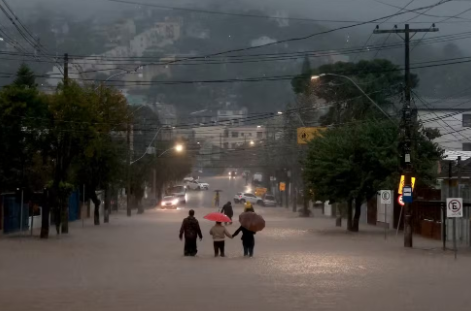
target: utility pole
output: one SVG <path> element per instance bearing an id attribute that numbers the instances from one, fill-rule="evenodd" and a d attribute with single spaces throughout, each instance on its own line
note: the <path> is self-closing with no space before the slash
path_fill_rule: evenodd
<path id="1" fill-rule="evenodd" d="M 405 101 L 403 107 L 402 125 L 404 130 L 404 165 L 403 169 L 405 178 L 404 183 L 404 187 L 412 187 L 411 177 L 413 167 L 411 161 L 412 137 L 412 131 L 413 125 L 411 103 L 411 86 L 410 63 L 410 45 L 411 33 L 415 34 L 418 33 L 439 32 L 434 23 L 431 28 L 417 29 L 411 29 L 407 23 L 404 29 L 397 29 L 397 25 L 394 30 L 380 30 L 378 25 L 374 31 L 374 34 L 404 34 L 405 50 Z M 411 203 L 405 203 L 404 214 L 404 247 L 413 248 Z"/>
<path id="2" fill-rule="evenodd" d="M 457 183 L 457 196 L 455 197 L 461 198 L 460 184 L 461 182 L 461 156 L 458 156 L 457 161 L 457 172 L 458 176 Z M 457 258 L 457 236 L 456 228 L 457 224 L 456 223 L 456 217 L 454 217 L 453 220 L 453 239 L 454 249 L 454 253 L 455 261 Z M 463 227 L 462 226 L 460 233 L 461 235 L 463 231 Z"/>
<path id="3" fill-rule="evenodd" d="M 64 56 L 64 85 L 67 86 L 68 84 L 69 75 L 68 66 L 69 62 L 68 53 L 65 53 Z"/>
<path id="4" fill-rule="evenodd" d="M 132 157 L 131 136 L 131 129 L 132 125 L 128 123 L 127 128 L 127 145 L 128 149 L 127 170 L 127 182 L 126 193 L 127 205 L 126 207 L 127 211 L 127 216 L 130 217 L 131 215 L 131 167 Z"/>

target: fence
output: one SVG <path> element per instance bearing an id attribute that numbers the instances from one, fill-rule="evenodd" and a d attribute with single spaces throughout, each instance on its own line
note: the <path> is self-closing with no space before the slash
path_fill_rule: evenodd
<path id="1" fill-rule="evenodd" d="M 12 233 L 22 230 L 29 230 L 29 206 L 27 203 L 23 205 L 22 211 L 20 207 L 22 205 L 16 201 L 15 194 L 2 194 L 1 197 L 3 209 L 3 229 L 4 233 Z M 22 218 L 22 223 L 20 222 Z"/>

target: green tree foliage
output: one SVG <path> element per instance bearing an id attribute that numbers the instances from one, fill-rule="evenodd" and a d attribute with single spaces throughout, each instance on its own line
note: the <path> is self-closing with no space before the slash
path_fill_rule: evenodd
<path id="1" fill-rule="evenodd" d="M 1 89 L 0 94 L 0 148 L 2 152 L 0 154 L 0 190 L 13 190 L 20 186 L 39 190 L 37 186 L 37 180 L 32 180 L 32 176 L 34 171 L 39 168 L 37 164 L 45 160 L 44 154 L 40 152 L 44 139 L 44 119 L 47 115 L 47 105 L 44 97 L 36 88 L 34 76 L 27 66 L 23 65 L 18 71 L 14 83 Z M 44 166 L 48 166 L 46 162 Z"/>
<path id="2" fill-rule="evenodd" d="M 386 60 L 380 59 L 376 59 L 371 61 L 360 61 L 357 63 L 352 63 L 338 62 L 334 64 L 324 65 L 310 71 L 304 72 L 292 80 L 293 91 L 297 94 L 310 94 L 322 99 L 329 103 L 335 103 L 328 112 L 322 119 L 322 123 L 327 125 L 355 119 L 357 120 L 381 114 L 378 110 L 371 107 L 371 103 L 358 89 L 355 85 L 344 78 L 332 76 L 324 76 L 311 82 L 311 76 L 317 76 L 323 73 L 329 73 L 347 76 L 351 78 L 377 103 L 385 110 L 390 111 L 395 109 L 393 102 L 391 98 L 399 96 L 403 90 L 403 83 L 404 79 L 400 67 Z M 418 83 L 417 77 L 412 74 L 412 87 L 416 87 Z"/>
<path id="3" fill-rule="evenodd" d="M 21 88 L 34 88 L 37 86 L 34 72 L 25 64 L 22 64 L 18 70 L 17 73 L 16 77 L 13 83 L 13 85 L 17 86 Z"/>
<path id="4" fill-rule="evenodd" d="M 125 141 L 125 137 L 128 123 L 132 122 L 132 117 L 125 98 L 121 93 L 114 89 L 105 87 L 102 85 L 97 88 L 91 87 L 86 89 L 86 95 L 89 106 L 88 131 L 86 140 L 82 141 L 81 151 L 74 160 L 74 170 L 76 178 L 76 184 L 86 186 L 86 192 L 95 205 L 94 216 L 94 221 L 95 225 L 99 225 L 99 209 L 101 201 L 97 197 L 96 191 L 103 189 L 110 192 L 112 182 L 117 186 L 125 177 L 125 166 L 127 155 L 127 146 Z M 109 211 L 105 209 L 105 217 L 107 217 Z"/>
<path id="5" fill-rule="evenodd" d="M 54 161 L 54 172 L 52 190 L 54 218 L 58 229 L 58 223 L 62 223 L 62 233 L 68 233 L 67 210 L 68 197 L 61 196 L 64 192 L 59 191 L 60 184 L 77 182 L 87 185 L 87 192 L 96 205 L 97 200 L 95 191 L 109 183 L 120 170 L 121 152 L 119 145 L 120 136 L 129 121 L 129 115 L 125 98 L 118 92 L 109 88 L 88 86 L 83 87 L 69 80 L 68 84 L 60 84 L 55 93 L 48 96 L 48 107 L 50 116 L 48 134 L 51 157 Z M 116 141 L 112 133 L 116 133 Z"/>
<path id="6" fill-rule="evenodd" d="M 378 190 L 395 188 L 401 171 L 401 154 L 399 144 L 401 140 L 398 126 L 388 121 L 377 121 L 369 119 L 352 125 L 334 128 L 328 130 L 310 143 L 307 157 L 304 163 L 304 177 L 314 191 L 317 199 L 344 201 L 348 202 L 348 230 L 357 231 L 361 210 L 361 205 L 365 199 L 370 199 Z M 417 126 L 414 132 L 415 147 L 412 156 L 412 163 L 418 163 L 414 168 L 414 174 L 422 184 L 434 184 L 435 171 L 433 170 L 437 161 L 441 159 L 443 151 L 431 139 L 436 137 L 437 132 L 431 133 Z M 352 221 L 352 207 L 355 201 L 355 214 Z"/>

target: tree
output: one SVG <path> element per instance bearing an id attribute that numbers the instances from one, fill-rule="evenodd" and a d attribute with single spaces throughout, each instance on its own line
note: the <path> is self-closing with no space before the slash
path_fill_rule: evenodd
<path id="1" fill-rule="evenodd" d="M 34 72 L 25 64 L 23 63 L 18 70 L 17 73 L 15 80 L 14 79 L 13 85 L 20 87 L 27 88 L 34 88 L 37 86 Z"/>
<path id="2" fill-rule="evenodd" d="M 394 188 L 401 171 L 400 143 L 401 139 L 398 126 L 388 121 L 380 121 L 369 119 L 363 122 L 341 127 L 332 128 L 324 132 L 322 136 L 315 139 L 310 143 L 308 155 L 304 164 L 304 178 L 315 192 L 316 197 L 327 200 L 346 201 L 348 205 L 348 231 L 358 231 L 362 203 L 372 197 L 382 188 Z M 419 164 L 413 168 L 418 180 L 425 184 L 433 184 L 434 174 L 432 169 L 437 161 L 441 159 L 443 151 L 431 139 L 436 138 L 437 132 L 431 133 L 417 125 L 414 131 L 414 142 L 416 147 L 412 155 L 412 162 Z M 352 215 L 354 202 L 356 214 Z"/>
<path id="3" fill-rule="evenodd" d="M 403 75 L 400 67 L 387 60 L 380 59 L 376 59 L 371 61 L 360 61 L 357 63 L 350 63 L 338 62 L 334 64 L 323 65 L 315 69 L 297 76 L 292 81 L 293 91 L 297 94 L 311 94 L 330 103 L 335 103 L 322 118 L 322 124 L 327 125 L 350 121 L 353 119 L 358 120 L 373 116 L 379 116 L 380 114 L 377 109 L 371 109 L 371 103 L 358 89 L 354 84 L 341 77 L 329 76 L 325 76 L 315 81 L 311 81 L 311 76 L 317 76 L 323 73 L 330 73 L 348 76 L 354 80 L 372 99 L 386 111 L 395 110 L 394 103 L 391 98 L 400 94 L 403 90 Z M 412 75 L 412 87 L 415 87 L 419 84 L 416 75 Z"/>
<path id="4" fill-rule="evenodd" d="M 73 170 L 74 164 L 81 155 L 91 157 L 90 161 L 96 165 L 91 168 L 93 175 L 88 177 L 94 182 L 102 177 L 97 175 L 95 170 L 97 163 L 103 164 L 102 147 L 110 142 L 99 135 L 103 132 L 109 133 L 112 128 L 123 126 L 123 119 L 128 114 L 122 114 L 124 98 L 115 92 L 104 90 L 98 95 L 93 87 L 83 87 L 69 80 L 67 84 L 60 84 L 55 93 L 48 96 L 48 108 L 50 117 L 48 128 L 48 135 L 51 157 L 54 162 L 54 174 L 51 186 L 51 203 L 54 213 L 57 233 L 59 233 L 59 224 L 62 224 L 62 233 L 68 233 L 68 199 L 67 192 L 62 190 L 66 184 L 73 184 L 74 178 Z M 111 122 L 107 117 L 120 115 Z M 48 229 L 44 229 L 43 238 L 47 237 Z M 88 191 L 93 197 L 94 191 Z M 100 173 L 105 169 L 100 168 Z"/>
<path id="5" fill-rule="evenodd" d="M 42 190 L 38 185 L 39 179 L 32 179 L 30 173 L 35 173 L 35 169 L 41 169 L 37 164 L 42 161 L 45 163 L 44 167 L 48 167 L 45 154 L 41 152 L 44 139 L 45 128 L 46 128 L 44 121 L 47 115 L 47 106 L 44 96 L 37 90 L 34 75 L 26 65 L 22 65 L 18 71 L 14 83 L 3 88 L 0 92 L 0 148 L 2 151 L 0 154 L 0 192 L 3 190 L 13 190 L 19 187 L 24 187 L 34 190 Z"/>
<path id="6" fill-rule="evenodd" d="M 87 113 L 89 117 L 84 122 L 89 124 L 88 129 L 89 133 L 87 139 L 81 141 L 82 145 L 79 147 L 83 150 L 77 156 L 74 161 L 74 168 L 77 184 L 86 186 L 86 192 L 94 204 L 94 225 L 100 225 L 99 210 L 101 201 L 98 198 L 96 192 L 101 189 L 105 190 L 105 194 L 110 191 L 110 187 L 112 183 L 117 183 L 125 177 L 125 166 L 127 154 L 127 147 L 124 140 L 124 134 L 128 124 L 132 119 L 126 100 L 122 94 L 116 90 L 111 88 L 107 88 L 102 85 L 97 88 L 93 86 L 86 88 L 86 93 L 89 112 Z M 108 203 L 105 199 L 105 222 L 108 221 Z"/>

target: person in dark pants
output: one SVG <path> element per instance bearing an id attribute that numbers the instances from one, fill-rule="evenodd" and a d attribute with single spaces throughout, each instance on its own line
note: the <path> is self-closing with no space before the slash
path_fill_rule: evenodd
<path id="1" fill-rule="evenodd" d="M 231 222 L 228 224 L 232 224 L 233 210 L 232 206 L 230 201 L 229 201 L 222 207 L 221 212 L 231 219 Z M 227 223 L 226 224 L 227 226 Z"/>
<path id="2" fill-rule="evenodd" d="M 244 252 L 244 257 L 253 257 L 255 242 L 254 236 L 256 233 L 249 230 L 241 226 L 238 229 L 232 236 L 233 237 L 237 236 L 241 231 L 242 233 L 242 238 L 241 238 L 243 246 Z"/>
<path id="3" fill-rule="evenodd" d="M 214 247 L 215 257 L 219 257 L 219 252 L 221 257 L 225 257 L 225 236 L 226 236 L 232 239 L 232 235 L 227 231 L 226 227 L 222 226 L 221 222 L 216 222 L 216 225 L 212 227 L 210 231 L 210 236 L 212 234 Z"/>
<path id="4" fill-rule="evenodd" d="M 180 230 L 179 237 L 181 241 L 184 235 L 185 239 L 184 254 L 186 256 L 195 256 L 197 253 L 197 238 L 199 237 L 201 242 L 202 238 L 202 234 L 198 220 L 194 216 L 195 213 L 193 209 L 189 211 L 189 216 L 183 220 Z"/>

